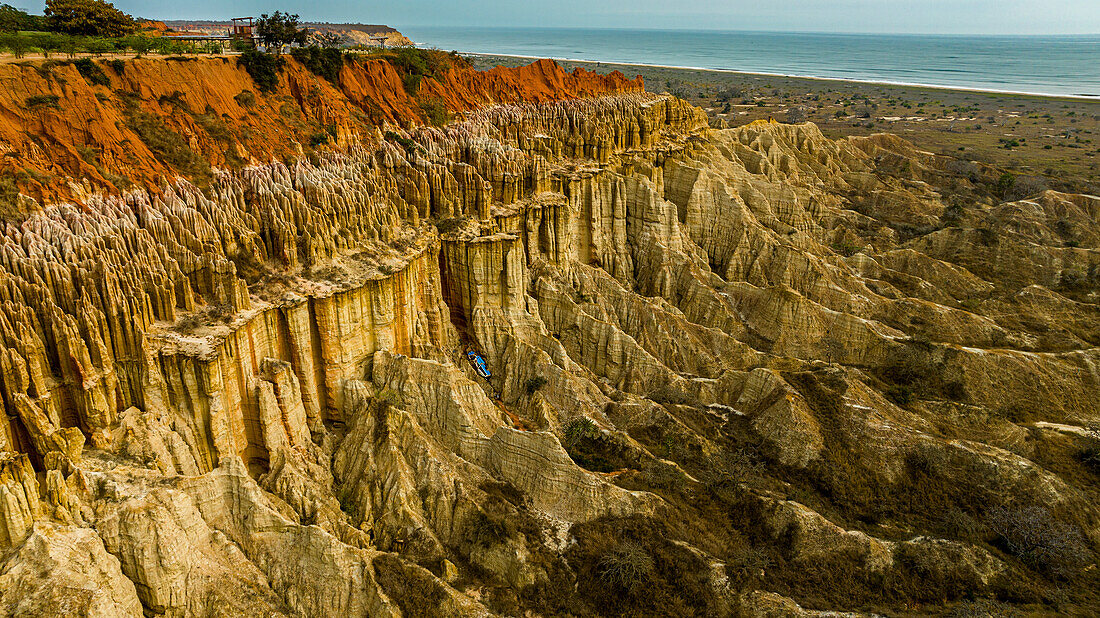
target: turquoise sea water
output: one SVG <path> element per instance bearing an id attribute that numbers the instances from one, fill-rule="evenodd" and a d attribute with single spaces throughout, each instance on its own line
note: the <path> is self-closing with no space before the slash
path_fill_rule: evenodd
<path id="1" fill-rule="evenodd" d="M 648 64 L 867 81 L 1048 94 L 1100 97 L 1100 35 L 1080 36 L 954 36 L 821 34 L 664 30 L 410 27 L 400 29 L 419 45 L 469 53 L 491 53 L 578 60 Z"/>

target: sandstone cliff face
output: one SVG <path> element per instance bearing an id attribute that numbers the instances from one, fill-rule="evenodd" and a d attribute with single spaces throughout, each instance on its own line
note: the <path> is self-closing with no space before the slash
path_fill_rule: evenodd
<path id="1" fill-rule="evenodd" d="M 946 162 L 889 137 L 829 141 L 812 125 L 758 124 L 714 132 L 701 112 L 672 97 L 635 93 L 630 82 L 569 75 L 541 62 L 518 72 L 449 73 L 447 90 L 421 85 L 467 115 L 451 126 L 404 129 L 400 95 L 384 100 L 391 133 L 367 130 L 316 158 L 215 172 L 205 191 L 181 179 L 119 195 L 82 192 L 80 205 L 53 203 L 6 227 L 0 241 L 0 390 L 8 420 L 0 427 L 0 603 L 11 613 L 103 615 L 362 615 L 607 614 L 629 607 L 644 613 L 781 615 L 822 609 L 935 610 L 974 595 L 1087 610 L 1100 525 L 1093 475 L 1074 455 L 1088 422 L 1100 420 L 1095 277 L 1100 265 L 1095 239 L 1064 248 L 1050 234 L 1055 221 L 1096 227 L 1097 199 L 1051 193 L 1012 204 L 976 202 L 950 225 L 941 223 Z M 233 106 L 201 80 L 246 79 L 215 63 L 187 63 L 190 108 Z M 348 66 L 330 103 L 357 108 L 388 76 Z M 166 62 L 127 67 L 134 90 L 153 87 Z M 612 575 L 624 556 L 642 557 L 637 587 Z M 480 379 L 465 358 L 467 349 L 482 353 L 493 377 Z M 65 94 L 94 108 L 92 86 L 74 84 Z M 1021 549 L 1014 529 L 1031 525 L 1040 544 Z M 1044 597 L 1043 585 L 1075 584 L 1059 601 Z M 43 150 L 40 159 L 67 171 L 59 153 Z M 281 89 L 308 75 L 292 64 Z M 903 239 L 919 221 L 940 229 Z M 117 171 L 166 173 L 149 162 Z"/>
<path id="2" fill-rule="evenodd" d="M 73 63 L 49 60 L 40 65 L 6 64 L 0 68 L 0 117 L 0 174 L 14 177 L 21 192 L 40 201 L 63 198 L 82 202 L 92 190 L 120 191 L 135 184 L 155 191 L 177 175 L 209 175 L 209 166 L 235 168 L 303 154 L 319 138 L 342 146 L 358 143 L 373 126 L 389 124 L 407 128 L 427 121 L 419 102 L 437 99 L 453 112 L 464 113 L 495 104 L 556 101 L 609 93 L 641 92 L 641 79 L 628 80 L 620 74 L 600 75 L 580 69 L 569 74 L 549 60 L 514 69 L 498 68 L 484 73 L 453 65 L 436 78 L 424 78 L 415 93 L 407 92 L 398 69 L 383 59 L 349 60 L 343 64 L 335 83 L 317 76 L 288 55 L 272 92 L 262 92 L 244 68 L 231 58 L 136 59 L 118 63 L 98 62 L 92 66 L 98 77 L 85 77 Z"/>

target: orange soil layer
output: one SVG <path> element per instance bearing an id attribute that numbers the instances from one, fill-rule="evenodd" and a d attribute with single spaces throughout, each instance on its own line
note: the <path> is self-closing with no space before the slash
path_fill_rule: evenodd
<path id="1" fill-rule="evenodd" d="M 231 58 L 213 57 L 188 60 L 130 59 L 119 73 L 107 62 L 99 63 L 111 85 L 91 85 L 72 64 L 28 63 L 0 65 L 0 177 L 14 177 L 20 191 L 41 201 L 77 200 L 91 190 L 117 191 L 126 181 L 152 188 L 179 172 L 150 149 L 157 139 L 145 139 L 133 128 L 136 109 L 143 113 L 145 127 L 160 125 L 179 136 L 177 140 L 218 168 L 303 154 L 312 137 L 335 134 L 338 145 L 375 127 L 389 125 L 406 127 L 425 122 L 417 100 L 405 92 L 399 72 L 384 59 L 344 63 L 337 85 L 312 74 L 289 56 L 275 91 L 261 94 L 248 73 Z M 524 67 L 479 71 L 453 67 L 438 81 L 426 77 L 420 84 L 419 100 L 440 97 L 453 112 L 463 112 L 498 103 L 539 102 L 644 90 L 641 77 L 629 81 L 620 73 L 601 75 L 580 69 L 568 74 L 553 61 L 541 60 Z"/>

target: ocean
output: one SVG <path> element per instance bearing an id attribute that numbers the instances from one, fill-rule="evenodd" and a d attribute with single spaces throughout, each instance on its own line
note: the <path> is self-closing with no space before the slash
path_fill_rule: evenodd
<path id="1" fill-rule="evenodd" d="M 463 52 L 728 70 L 758 73 L 1041 94 L 1100 97 L 1100 35 L 1076 36 L 1018 36 L 886 35 L 615 29 L 410 27 L 400 29 L 420 46 Z"/>

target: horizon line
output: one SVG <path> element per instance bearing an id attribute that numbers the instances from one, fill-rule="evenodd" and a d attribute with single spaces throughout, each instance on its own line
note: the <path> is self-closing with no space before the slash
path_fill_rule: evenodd
<path id="1" fill-rule="evenodd" d="M 933 36 L 956 37 L 1100 37 L 1100 32 L 1019 33 L 955 32 L 861 31 L 770 30 L 766 29 L 746 29 L 687 27 L 682 28 L 670 27 L 579 26 L 512 26 L 490 25 L 492 26 L 406 24 L 402 27 L 383 24 L 399 30 L 403 27 L 416 28 L 432 28 L 451 29 L 474 28 L 490 30 L 576 30 L 599 31 L 637 31 L 660 32 L 713 32 L 771 34 L 798 34 L 856 36 Z"/>

